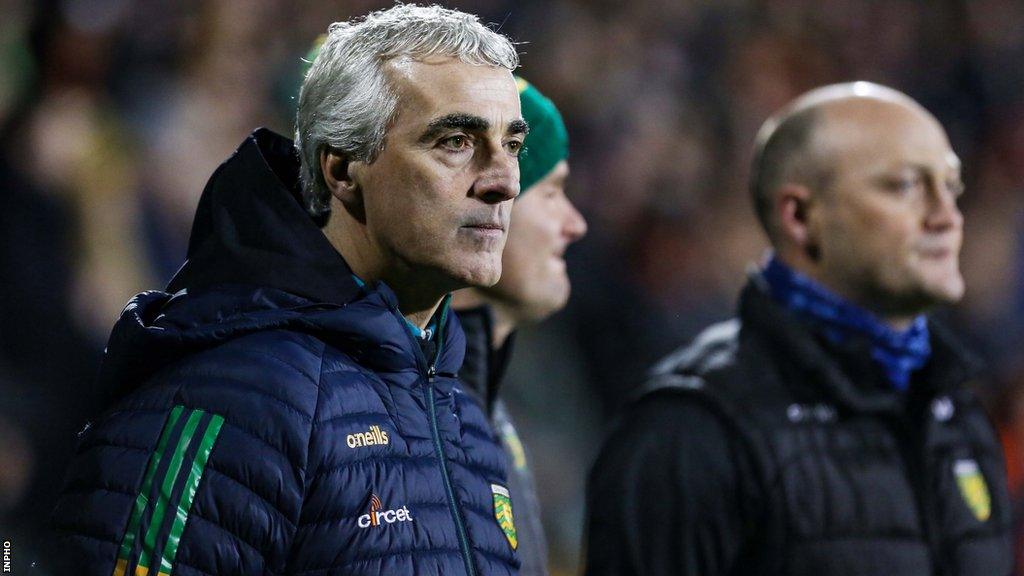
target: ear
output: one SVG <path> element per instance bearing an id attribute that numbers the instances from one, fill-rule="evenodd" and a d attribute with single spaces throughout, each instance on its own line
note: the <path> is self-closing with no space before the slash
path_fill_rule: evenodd
<path id="1" fill-rule="evenodd" d="M 812 206 L 812 194 L 809 188 L 799 184 L 790 183 L 782 185 L 775 193 L 775 212 L 778 224 L 779 236 L 809 257 L 812 261 L 817 260 L 819 251 L 817 231 L 810 217 Z"/>
<path id="2" fill-rule="evenodd" d="M 346 211 L 359 221 L 365 223 L 365 212 L 362 191 L 354 169 L 354 162 L 341 150 L 328 146 L 323 149 L 320 154 L 320 167 L 326 186 L 331 192 L 332 196 L 342 204 Z"/>

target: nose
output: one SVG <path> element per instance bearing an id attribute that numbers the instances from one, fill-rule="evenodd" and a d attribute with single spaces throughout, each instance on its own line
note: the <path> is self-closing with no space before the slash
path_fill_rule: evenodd
<path id="1" fill-rule="evenodd" d="M 588 229 L 588 225 L 586 220 L 571 201 L 565 197 L 565 212 L 566 216 L 564 221 L 563 232 L 570 244 L 583 238 L 586 234 Z"/>
<path id="2" fill-rule="evenodd" d="M 513 155 L 507 153 L 500 148 L 490 153 L 484 161 L 479 176 L 473 186 L 472 195 L 489 204 L 495 204 L 514 199 L 520 193 L 518 159 Z"/>
<path id="3" fill-rule="evenodd" d="M 961 229 L 963 224 L 963 216 L 957 204 L 957 195 L 941 186 L 937 193 L 930 195 L 932 199 L 929 205 L 925 221 L 925 227 L 932 231 L 939 232 Z"/>

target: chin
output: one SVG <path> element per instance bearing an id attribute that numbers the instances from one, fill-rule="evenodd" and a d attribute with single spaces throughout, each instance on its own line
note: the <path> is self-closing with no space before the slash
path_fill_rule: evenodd
<path id="1" fill-rule="evenodd" d="M 962 280 L 952 279 L 941 281 L 929 281 L 922 279 L 922 281 L 912 286 L 908 286 L 897 295 L 893 294 L 892 302 L 895 310 L 914 315 L 926 312 L 934 306 L 953 305 L 960 301 L 964 293 L 964 286 Z"/>
<path id="2" fill-rule="evenodd" d="M 553 313 L 565 307 L 569 299 L 571 291 L 571 287 L 567 279 L 564 283 L 560 283 L 557 289 L 552 289 L 552 294 L 557 294 L 557 296 L 553 296 L 551 300 L 554 307 Z"/>
<path id="3" fill-rule="evenodd" d="M 497 284 L 500 279 L 502 270 L 501 261 L 500 257 L 495 258 L 479 259 L 472 263 L 464 263 L 454 268 L 453 273 L 450 274 L 454 279 L 465 287 L 482 288 L 489 288 Z"/>
<path id="4" fill-rule="evenodd" d="M 568 301 L 570 289 L 567 284 L 549 285 L 549 289 L 539 293 L 536 296 L 528 305 L 530 311 L 529 315 L 534 322 L 539 322 L 549 317 L 564 308 Z"/>
<path id="5" fill-rule="evenodd" d="M 955 304 L 961 300 L 965 291 L 965 283 L 958 267 L 944 267 L 945 269 L 930 271 L 933 273 L 923 275 L 921 285 L 925 294 L 937 304 Z"/>
<path id="6" fill-rule="evenodd" d="M 559 311 L 564 307 L 566 301 L 555 301 L 550 298 L 545 300 L 520 303 L 515 307 L 523 322 L 527 324 L 533 324 L 540 323 Z"/>
<path id="7" fill-rule="evenodd" d="M 955 278 L 942 283 L 929 290 L 930 294 L 936 302 L 944 304 L 956 304 L 961 300 L 965 292 L 965 286 L 962 278 Z"/>

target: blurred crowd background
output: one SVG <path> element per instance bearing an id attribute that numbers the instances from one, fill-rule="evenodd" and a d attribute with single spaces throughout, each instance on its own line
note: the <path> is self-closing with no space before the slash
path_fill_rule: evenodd
<path id="1" fill-rule="evenodd" d="M 967 219 L 963 263 L 969 293 L 961 306 L 940 311 L 991 364 L 991 376 L 981 387 L 1007 447 L 1010 481 L 1018 502 L 1024 503 L 1024 78 L 1024 4 L 1018 0 L 644 0 L 452 0 L 443 4 L 476 13 L 521 44 L 522 74 L 556 102 L 567 120 L 571 141 L 570 193 L 590 222 L 590 234 L 567 254 L 575 291 L 567 311 L 522 334 L 505 391 L 533 461 L 542 500 L 555 574 L 575 574 L 579 564 L 585 477 L 609 420 L 654 360 L 686 341 L 707 323 L 729 317 L 747 269 L 762 258 L 766 244 L 749 207 L 745 184 L 753 135 L 765 117 L 796 95 L 821 84 L 858 79 L 881 82 L 911 94 L 939 117 L 964 161 L 968 192 L 961 202 Z M 328 24 L 392 4 L 377 0 L 81 0 L 37 1 L 0 0 L 0 528 L 22 556 L 32 554 L 79 429 L 109 400 L 93 379 L 109 328 L 130 296 L 143 289 L 162 288 L 182 261 L 196 201 L 210 172 L 258 125 L 291 135 L 302 58 Z"/>

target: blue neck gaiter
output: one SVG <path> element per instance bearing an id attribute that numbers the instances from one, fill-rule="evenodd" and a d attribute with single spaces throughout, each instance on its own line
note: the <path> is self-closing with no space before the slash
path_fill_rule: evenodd
<path id="1" fill-rule="evenodd" d="M 927 321 L 924 315 L 918 316 L 906 331 L 898 331 L 883 323 L 869 312 L 848 302 L 807 277 L 793 270 L 773 256 L 760 274 L 768 284 L 772 296 L 784 306 L 821 327 L 826 338 L 837 344 L 842 344 L 855 336 L 866 337 L 871 343 L 872 358 L 881 366 L 893 387 L 901 391 L 907 390 L 912 372 L 922 367 L 929 359 L 931 351 Z"/>

